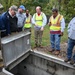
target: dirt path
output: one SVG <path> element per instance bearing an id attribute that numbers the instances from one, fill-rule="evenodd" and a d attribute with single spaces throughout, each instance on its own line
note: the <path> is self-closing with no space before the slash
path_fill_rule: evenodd
<path id="1" fill-rule="evenodd" d="M 66 57 L 67 47 L 67 43 L 63 43 L 65 44 L 61 44 L 61 50 L 59 55 L 54 55 L 54 53 L 50 53 L 49 50 L 51 49 L 50 46 L 48 46 L 41 48 L 36 48 L 35 50 L 43 52 L 57 57 L 63 59 L 67 58 Z M 75 52 L 75 48 L 74 47 L 73 54 Z M 34 50 L 34 49 L 33 48 L 33 50 Z"/>
<path id="2" fill-rule="evenodd" d="M 0 51 L 0 73 L 1 71 L 1 70 L 3 66 L 3 62 L 1 50 Z"/>

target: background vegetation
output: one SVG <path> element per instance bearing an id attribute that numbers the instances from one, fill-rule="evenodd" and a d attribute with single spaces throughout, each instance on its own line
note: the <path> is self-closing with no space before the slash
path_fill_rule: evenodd
<path id="1" fill-rule="evenodd" d="M 0 0 L 0 2 L 4 7 L 4 11 L 6 11 L 12 4 L 13 6 L 13 4 L 18 6 L 22 4 L 28 9 L 29 9 L 31 14 L 33 14 L 35 11 L 35 7 L 39 5 L 42 7 L 43 12 L 47 15 L 51 15 L 51 12 L 52 8 L 58 8 L 61 14 L 63 14 L 65 18 L 66 22 L 69 22 L 72 18 L 73 17 L 75 16 L 75 0 Z"/>
<path id="2" fill-rule="evenodd" d="M 25 6 L 27 10 L 28 9 L 29 9 L 31 14 L 33 15 L 35 12 L 35 7 L 39 5 L 42 7 L 42 11 L 47 15 L 49 16 L 53 13 L 51 12 L 53 8 L 58 8 L 61 14 L 65 16 L 64 17 L 66 22 L 66 28 L 68 23 L 75 15 L 75 0 L 0 0 L 0 2 L 4 7 L 3 11 L 9 10 L 7 9 L 12 5 L 17 5 L 19 7 L 21 4 Z M 49 37 L 49 27 L 46 25 L 43 36 L 43 40 L 42 44 L 45 46 L 49 45 L 50 44 Z M 61 41 L 62 43 L 67 42 L 67 29 L 65 29 L 65 31 L 64 35 L 61 39 Z M 32 38 L 31 36 L 32 41 L 31 42 L 33 47 L 34 43 L 34 30 L 32 26 Z"/>
<path id="3" fill-rule="evenodd" d="M 42 45 L 45 46 L 49 46 L 50 44 L 50 38 L 49 27 L 50 26 L 46 25 L 43 33 L 42 41 Z M 63 44 L 67 42 L 68 40 L 67 28 L 65 28 L 64 34 L 61 38 L 61 43 Z M 33 48 L 35 44 L 34 41 L 34 27 L 32 25 L 31 38 L 31 42 L 32 48 Z"/>

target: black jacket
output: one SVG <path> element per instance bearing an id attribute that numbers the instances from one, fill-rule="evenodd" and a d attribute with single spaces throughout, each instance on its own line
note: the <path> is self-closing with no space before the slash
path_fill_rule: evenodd
<path id="1" fill-rule="evenodd" d="M 9 11 L 5 12 L 1 15 L 1 22 L 4 27 L 5 30 L 6 28 L 6 32 L 7 36 L 9 34 L 11 34 L 11 32 L 16 32 L 17 30 L 17 22 L 18 20 L 16 16 L 12 18 L 8 12 Z"/>

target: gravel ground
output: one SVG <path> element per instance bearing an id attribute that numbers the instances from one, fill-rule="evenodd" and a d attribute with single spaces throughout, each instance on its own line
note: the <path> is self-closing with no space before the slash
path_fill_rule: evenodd
<path id="1" fill-rule="evenodd" d="M 3 65 L 2 54 L 0 49 L 0 72 L 1 72 Z"/>

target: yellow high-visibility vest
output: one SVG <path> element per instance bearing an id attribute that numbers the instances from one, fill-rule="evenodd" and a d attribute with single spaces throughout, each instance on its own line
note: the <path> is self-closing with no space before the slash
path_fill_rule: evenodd
<path id="1" fill-rule="evenodd" d="M 30 28 L 31 26 L 31 16 L 29 16 L 28 18 L 27 16 L 25 23 L 24 28 Z"/>
<path id="2" fill-rule="evenodd" d="M 42 26 L 43 22 L 43 12 L 42 14 L 38 16 L 37 12 L 35 15 L 35 19 L 36 25 L 41 26 Z"/>
<path id="3" fill-rule="evenodd" d="M 50 25 L 50 30 L 58 31 L 61 30 L 61 25 L 60 24 L 63 17 L 62 15 L 58 14 L 56 18 L 53 18 L 53 16 L 50 17 L 50 21 L 51 27 Z"/>

